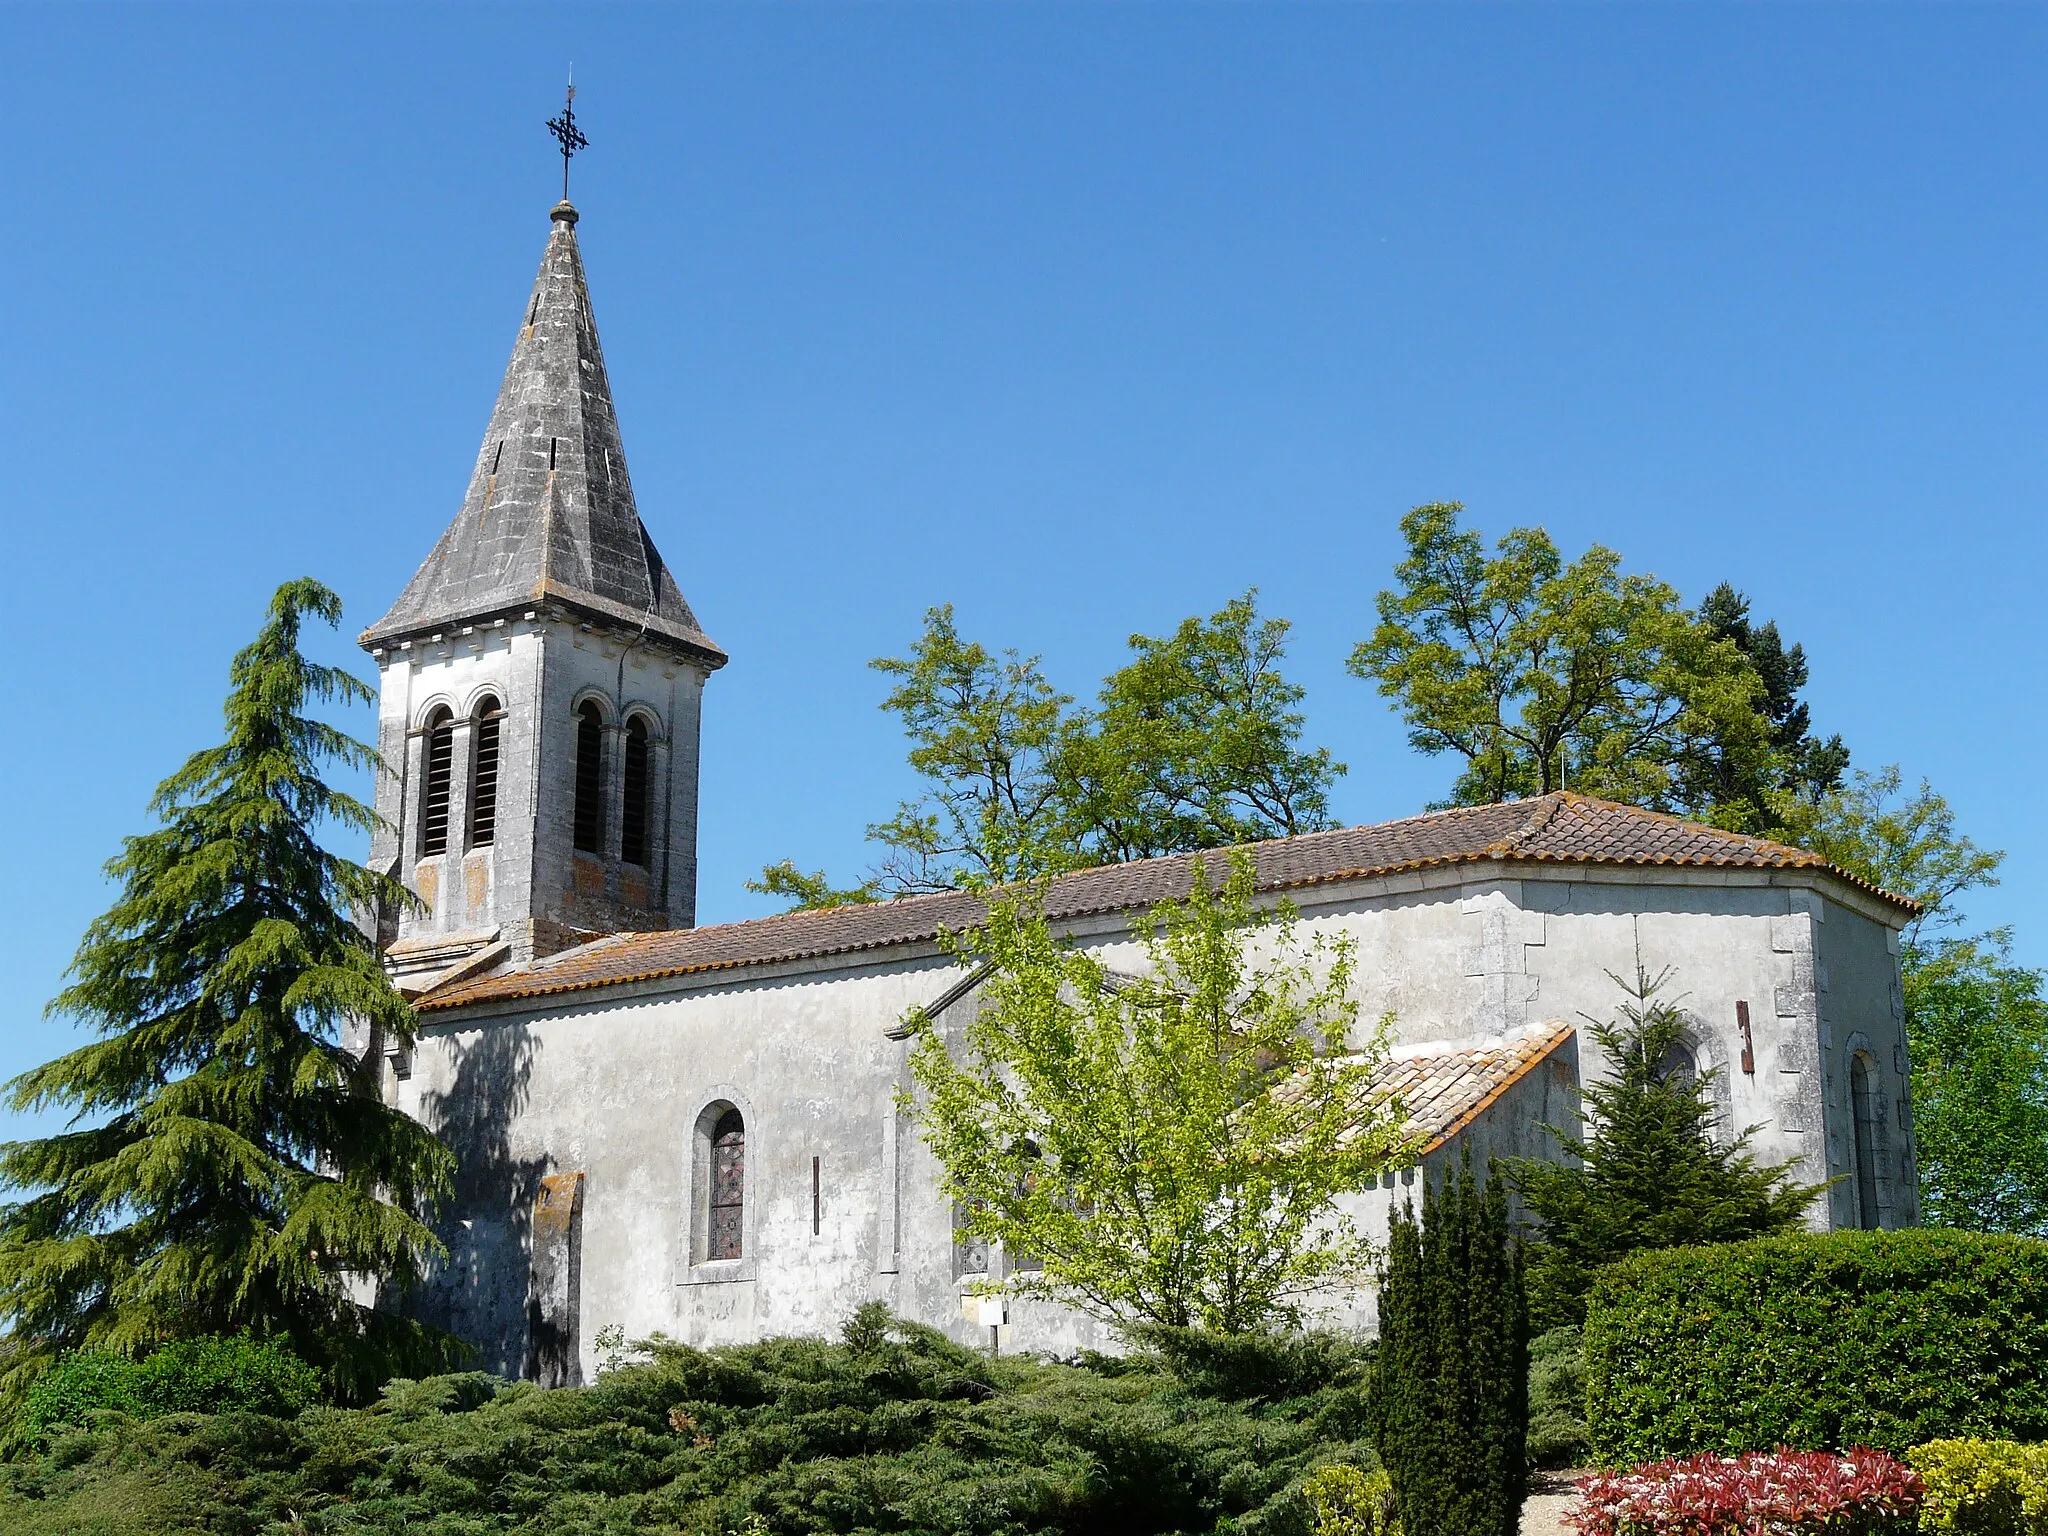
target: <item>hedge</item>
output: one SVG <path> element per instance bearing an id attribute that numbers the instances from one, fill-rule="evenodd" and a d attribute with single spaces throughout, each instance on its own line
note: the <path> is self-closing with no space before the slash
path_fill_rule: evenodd
<path id="1" fill-rule="evenodd" d="M 140 1360 L 104 1351 L 82 1351 L 63 1357 L 31 1386 L 10 1429 L 13 1437 L 37 1442 L 57 1425 L 84 1422 L 96 1411 L 113 1411 L 144 1420 L 171 1413 L 246 1411 L 289 1417 L 324 1397 L 322 1375 L 277 1340 L 258 1341 L 240 1336 L 192 1338 L 169 1343 Z"/>
<path id="2" fill-rule="evenodd" d="M 1865 1445 L 1896 1452 L 1939 1437 L 2048 1440 L 2048 1241 L 1944 1230 L 1793 1235 L 1727 1245 L 1639 1253 L 1601 1272 L 1590 1299 L 1585 1337 L 1589 1427 L 1595 1454 L 1605 1466 L 1706 1451 L 1736 1454 L 1782 1446 L 1819 1450 Z"/>
<path id="3" fill-rule="evenodd" d="M 2048 1445 L 2021 1445 L 2006 1441 L 1940 1440 L 1916 1447 L 1906 1459 L 1927 1485 L 1920 1530 L 1932 1536 L 2041 1536 L 2048 1531 Z"/>

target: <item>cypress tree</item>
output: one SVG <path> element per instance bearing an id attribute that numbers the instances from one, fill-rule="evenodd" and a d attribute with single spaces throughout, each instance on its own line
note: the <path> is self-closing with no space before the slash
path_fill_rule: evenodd
<path id="1" fill-rule="evenodd" d="M 1472 1175 L 1468 1154 L 1437 1192 L 1424 1180 L 1420 1222 L 1410 1206 L 1395 1212 L 1379 1306 L 1380 1343 L 1374 1371 L 1373 1439 L 1391 1480 L 1406 1536 L 1516 1536 L 1525 1486 L 1524 1454 L 1527 1424 L 1527 1329 L 1520 1260 L 1510 1235 L 1501 1180 L 1489 1178 L 1483 1193 Z"/>
<path id="2" fill-rule="evenodd" d="M 409 1284 L 440 1246 L 423 1220 L 451 1180 L 453 1157 L 423 1126 L 381 1101 L 375 1048 L 356 1058 L 338 1038 L 345 1019 L 362 1021 L 376 1038 L 409 1038 L 414 1019 L 350 914 L 410 899 L 397 883 L 323 849 L 314 834 L 323 821 L 360 834 L 376 822 L 368 806 L 322 781 L 323 763 L 379 771 L 376 751 L 304 712 L 312 702 L 372 702 L 374 693 L 350 673 L 310 662 L 297 647 L 303 618 L 338 623 L 340 601 L 319 583 L 301 579 L 278 588 L 259 636 L 233 659 L 223 742 L 192 755 L 154 794 L 155 830 L 128 839 L 106 870 L 120 894 L 87 931 L 51 1013 L 76 1020 L 99 1038 L 15 1079 L 8 1087 L 16 1111 L 69 1108 L 69 1129 L 0 1147 L 0 1175 L 24 1197 L 0 1209 L 0 1311 L 19 1346 L 0 1385 L 18 1393 L 60 1352 L 91 1347 L 137 1356 L 170 1339 L 241 1332 L 280 1340 L 328 1373 L 341 1395 L 360 1396 L 391 1375 L 439 1369 L 452 1361 L 454 1341 L 363 1302 L 364 1291 Z"/>

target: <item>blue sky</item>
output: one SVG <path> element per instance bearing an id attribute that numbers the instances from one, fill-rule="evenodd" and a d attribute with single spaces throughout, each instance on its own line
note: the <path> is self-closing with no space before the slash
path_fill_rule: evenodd
<path id="1" fill-rule="evenodd" d="M 215 735 L 227 664 L 278 580 L 313 573 L 344 595 L 351 633 L 380 614 L 456 509 L 544 240 L 560 167 L 542 127 L 573 59 L 591 148 L 575 167 L 583 244 L 642 513 L 707 629 L 734 657 L 707 695 L 700 912 L 710 922 L 768 910 L 741 882 L 770 858 L 857 872 L 864 828 L 910 787 L 868 658 L 904 647 L 926 605 L 951 600 L 970 635 L 1041 653 L 1058 681 L 1086 693 L 1137 631 L 1157 632 L 1250 586 L 1297 626 L 1290 670 L 1309 687 L 1310 735 L 1351 764 L 1335 804 L 1353 822 L 1408 814 L 1444 792 L 1454 765 L 1415 757 L 1382 699 L 1341 670 L 1396 559 L 1396 519 L 1415 502 L 1459 498 L 1488 532 L 1539 522 L 1571 551 L 1600 540 L 1694 597 L 1726 577 L 1810 652 L 1815 723 L 1845 735 L 1860 763 L 1930 776 L 1979 840 L 2010 850 L 2005 885 L 1973 902 L 1978 923 L 2014 923 L 2023 958 L 2048 963 L 2040 628 L 2048 352 L 2048 11 L 2016 7 L 1013 5 L 486 6 L 0 6 L 0 82 L 10 109 L 0 388 L 13 663 L 0 671 L 10 748 L 0 757 L 0 1074 L 46 1059 L 76 1038 L 39 1014 L 106 891 L 97 873 L 164 774 Z M 341 636 L 322 654 L 368 664 Z"/>

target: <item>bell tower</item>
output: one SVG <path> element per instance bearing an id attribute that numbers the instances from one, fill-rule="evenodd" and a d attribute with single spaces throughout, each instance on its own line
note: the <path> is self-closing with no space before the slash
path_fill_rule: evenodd
<path id="1" fill-rule="evenodd" d="M 565 199 L 552 210 L 549 239 L 461 509 L 389 612 L 358 639 L 379 666 L 381 776 L 375 802 L 388 827 L 373 839 L 371 863 L 394 873 L 419 897 L 420 909 L 398 914 L 386 961 L 408 991 L 508 963 L 515 965 L 610 932 L 692 926 L 694 921 L 700 700 L 705 680 L 728 658 L 703 632 L 638 516 L 576 238 L 577 210 Z"/>

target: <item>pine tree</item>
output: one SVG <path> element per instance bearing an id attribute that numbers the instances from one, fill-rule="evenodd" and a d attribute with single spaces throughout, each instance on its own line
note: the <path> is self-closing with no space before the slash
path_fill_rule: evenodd
<path id="1" fill-rule="evenodd" d="M 1436 1193 L 1425 1178 L 1420 1222 L 1410 1206 L 1395 1213 L 1379 1307 L 1380 1339 L 1374 1374 L 1372 1438 L 1390 1477 L 1405 1536 L 1515 1536 L 1525 1488 L 1528 1346 L 1521 1262 L 1508 1228 L 1503 1180 L 1489 1177 L 1482 1192 L 1473 1177 L 1468 1156 Z"/>
<path id="2" fill-rule="evenodd" d="M 129 839 L 106 869 L 121 893 L 86 933 L 51 1013 L 70 1017 L 100 1037 L 9 1084 L 15 1110 L 71 1109 L 69 1130 L 0 1147 L 0 1175 L 25 1197 L 0 1209 L 0 1311 L 20 1345 L 0 1386 L 18 1392 L 60 1352 L 91 1346 L 137 1356 L 170 1339 L 245 1331 L 276 1339 L 329 1372 L 338 1393 L 357 1397 L 394 1373 L 439 1369 L 452 1359 L 453 1341 L 356 1299 L 364 1288 L 404 1288 L 440 1246 L 422 1219 L 450 1184 L 453 1157 L 425 1128 L 380 1100 L 375 1049 L 357 1059 L 338 1039 L 349 1017 L 387 1038 L 408 1039 L 414 1020 L 350 913 L 410 899 L 398 884 L 321 848 L 314 831 L 325 820 L 359 834 L 373 826 L 374 811 L 320 779 L 323 762 L 377 771 L 375 750 L 303 712 L 311 702 L 367 703 L 375 695 L 350 673 L 311 662 L 297 648 L 303 618 L 339 622 L 340 601 L 316 581 L 280 586 L 258 638 L 233 659 L 223 742 L 194 754 L 154 795 L 158 829 Z"/>
<path id="3" fill-rule="evenodd" d="M 1653 978 L 1639 967 L 1632 983 L 1616 977 L 1627 996 L 1615 1021 L 1589 1021 L 1590 1032 L 1606 1059 L 1609 1077 L 1583 1091 L 1593 1134 L 1585 1139 L 1554 1127 L 1543 1127 L 1566 1155 L 1564 1161 L 1512 1159 L 1508 1170 L 1525 1211 L 1539 1230 L 1529 1259 L 1532 1309 L 1539 1330 L 1581 1321 L 1594 1270 L 1639 1249 L 1727 1242 L 1791 1229 L 1825 1186 L 1794 1183 L 1790 1163 L 1759 1167 L 1747 1151 L 1754 1128 L 1719 1145 L 1708 1093 L 1714 1073 L 1672 1070 L 1685 1042 L 1686 1018 L 1664 995 L 1671 972 Z"/>

